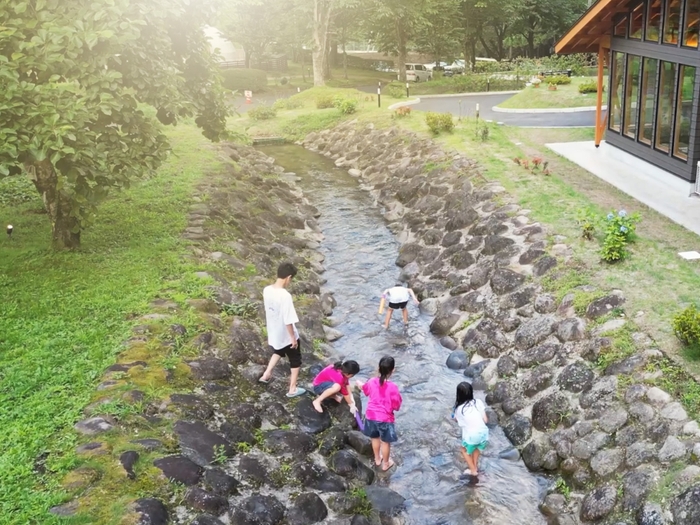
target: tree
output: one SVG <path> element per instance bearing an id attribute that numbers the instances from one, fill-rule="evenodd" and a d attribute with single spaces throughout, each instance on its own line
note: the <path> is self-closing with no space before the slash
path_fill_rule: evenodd
<path id="1" fill-rule="evenodd" d="M 187 0 L 112 0 L 108 2 L 85 2 L 78 0 L 20 0 L 0 4 L 0 176 L 23 174 L 31 179 L 42 198 L 52 226 L 53 246 L 58 249 L 79 247 L 81 231 L 93 221 L 98 205 L 115 189 L 126 187 L 135 179 L 157 168 L 168 155 L 168 142 L 158 122 L 174 125 L 180 117 L 192 115 L 207 138 L 217 140 L 225 135 L 228 110 L 224 102 L 219 77 L 213 73 L 214 60 L 202 28 L 211 8 L 204 0 L 196 4 Z M 154 117 L 145 105 L 156 107 Z"/>
<path id="2" fill-rule="evenodd" d="M 449 56 L 454 56 L 460 47 L 459 32 L 459 0 L 431 0 L 430 9 L 426 11 L 425 15 L 418 20 L 416 32 L 416 44 L 419 51 L 431 55 L 436 63 Z"/>
<path id="3" fill-rule="evenodd" d="M 361 5 L 357 2 L 346 2 L 344 5 L 337 9 L 332 17 L 332 27 L 334 28 L 337 41 L 341 46 L 343 55 L 343 60 L 344 78 L 348 80 L 348 74 L 347 70 L 348 64 L 348 58 L 346 46 L 359 32 L 361 27 L 362 19 L 357 13 Z"/>
<path id="4" fill-rule="evenodd" d="M 267 48 L 278 39 L 285 23 L 286 10 L 284 3 L 277 0 L 236 0 L 223 4 L 222 14 L 223 18 L 222 23 L 223 31 L 228 38 L 234 42 L 238 42 L 243 48 L 245 53 L 245 64 L 247 68 L 251 68 L 251 61 L 253 57 L 261 58 L 264 54 Z"/>

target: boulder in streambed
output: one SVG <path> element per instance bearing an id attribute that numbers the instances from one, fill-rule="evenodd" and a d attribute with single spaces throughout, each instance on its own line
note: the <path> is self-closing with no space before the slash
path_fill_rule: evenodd
<path id="1" fill-rule="evenodd" d="M 469 355 L 463 350 L 455 350 L 451 352 L 446 361 L 446 366 L 453 370 L 463 370 L 468 367 L 469 359 Z"/>

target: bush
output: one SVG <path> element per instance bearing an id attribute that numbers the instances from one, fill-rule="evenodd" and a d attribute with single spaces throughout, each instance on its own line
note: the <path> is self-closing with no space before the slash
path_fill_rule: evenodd
<path id="1" fill-rule="evenodd" d="M 536 74 L 545 71 L 562 71 L 571 69 L 573 75 L 579 76 L 584 75 L 589 71 L 592 66 L 596 65 L 597 58 L 595 54 L 575 54 L 573 55 L 554 55 L 537 59 L 523 58 L 518 58 L 510 61 L 492 62 L 477 62 L 474 69 L 474 73 L 516 72 L 523 75 L 530 74 Z"/>
<path id="2" fill-rule="evenodd" d="M 317 109 L 327 109 L 335 107 L 335 98 L 330 95 L 325 95 L 316 99 L 316 105 Z"/>
<path id="3" fill-rule="evenodd" d="M 478 121 L 475 130 L 475 135 L 476 139 L 483 142 L 487 141 L 490 135 L 490 130 L 487 123 L 482 121 Z"/>
<path id="4" fill-rule="evenodd" d="M 454 128 L 454 122 L 452 114 L 448 113 L 440 113 L 428 112 L 426 115 L 426 122 L 431 132 L 437 135 L 438 134 L 443 131 L 452 132 Z"/>
<path id="5" fill-rule="evenodd" d="M 611 263 L 623 260 L 629 256 L 627 248 L 628 243 L 632 242 L 636 226 L 640 219 L 638 214 L 628 215 L 625 210 L 621 210 L 616 214 L 611 212 L 606 216 L 607 223 L 603 245 L 601 251 L 601 256 L 604 261 Z"/>
<path id="6" fill-rule="evenodd" d="M 583 82 L 579 85 L 578 90 L 580 94 L 597 93 L 597 81 L 591 80 L 589 81 Z"/>
<path id="7" fill-rule="evenodd" d="M 684 346 L 696 346 L 700 345 L 700 314 L 694 304 L 674 316 L 672 324 L 675 335 Z"/>
<path id="8" fill-rule="evenodd" d="M 547 77 L 546 76 L 545 80 L 548 84 L 553 85 L 566 85 L 571 84 L 572 81 L 570 77 L 563 75 Z"/>
<path id="9" fill-rule="evenodd" d="M 396 98 L 406 98 L 406 90 L 404 85 L 398 84 L 391 84 L 386 87 L 386 93 L 389 97 Z"/>
<path id="10" fill-rule="evenodd" d="M 357 100 L 348 98 L 336 98 L 334 101 L 334 107 L 339 110 L 343 114 L 352 114 L 356 112 L 358 103 Z"/>
<path id="11" fill-rule="evenodd" d="M 303 101 L 299 100 L 295 98 L 288 98 L 286 99 L 279 99 L 272 105 L 273 109 L 278 110 L 289 110 L 298 109 L 304 106 Z"/>
<path id="12" fill-rule="evenodd" d="M 248 111 L 248 115 L 251 120 L 267 120 L 275 118 L 277 114 L 275 107 L 263 106 L 259 106 Z"/>
<path id="13" fill-rule="evenodd" d="M 581 229 L 581 235 L 583 239 L 589 240 L 593 240 L 596 231 L 596 227 L 598 222 L 598 217 L 592 213 L 587 211 L 581 210 L 579 214 L 577 221 L 578 224 Z"/>
<path id="14" fill-rule="evenodd" d="M 41 201 L 39 195 L 32 181 L 26 176 L 20 175 L 0 178 L 0 205 L 15 205 L 35 201 L 39 204 Z"/>
<path id="15" fill-rule="evenodd" d="M 236 68 L 232 69 L 226 69 L 221 71 L 224 87 L 229 90 L 241 92 L 247 90 L 254 91 L 264 91 L 267 85 L 267 74 L 265 71 L 253 69 L 241 69 Z"/>
<path id="16" fill-rule="evenodd" d="M 394 112 L 394 117 L 397 118 L 403 118 L 410 117 L 412 110 L 410 106 L 404 106 L 397 108 Z"/>

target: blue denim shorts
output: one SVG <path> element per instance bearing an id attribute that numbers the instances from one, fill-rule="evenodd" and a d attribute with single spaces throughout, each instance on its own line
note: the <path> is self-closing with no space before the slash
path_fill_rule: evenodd
<path id="1" fill-rule="evenodd" d="M 393 443 L 398 440 L 395 429 L 394 423 L 380 422 L 370 420 L 366 420 L 364 426 L 364 435 L 373 439 L 379 438 L 383 443 Z"/>
<path id="2" fill-rule="evenodd" d="M 314 386 L 314 392 L 316 396 L 320 395 L 327 390 L 337 384 L 331 381 L 326 381 Z"/>

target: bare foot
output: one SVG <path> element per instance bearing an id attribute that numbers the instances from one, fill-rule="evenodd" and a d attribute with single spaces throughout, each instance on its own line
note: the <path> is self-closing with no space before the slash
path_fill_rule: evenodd
<path id="1" fill-rule="evenodd" d="M 395 466 L 395 462 L 394 464 L 393 460 L 389 459 L 389 461 L 384 463 L 382 467 L 382 471 L 386 472 Z"/>
<path id="2" fill-rule="evenodd" d="M 320 413 L 323 413 L 323 409 L 320 403 L 316 400 L 312 402 L 312 404 L 315 410 Z"/>
<path id="3" fill-rule="evenodd" d="M 380 456 L 379 458 L 375 457 L 375 464 L 377 467 L 381 466 L 382 462 L 382 457 Z"/>

